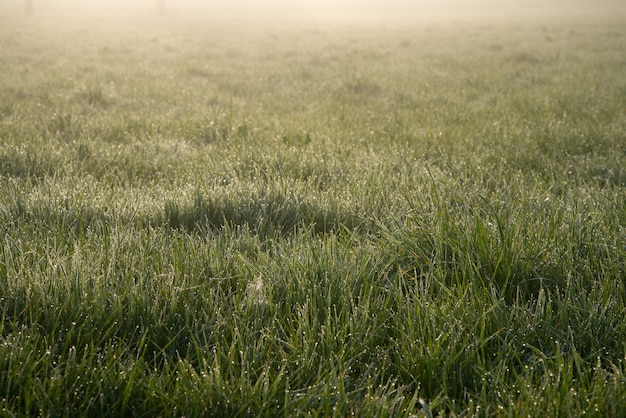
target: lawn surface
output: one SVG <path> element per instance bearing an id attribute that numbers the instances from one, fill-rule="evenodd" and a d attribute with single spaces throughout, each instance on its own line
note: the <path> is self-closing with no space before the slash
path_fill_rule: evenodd
<path id="1" fill-rule="evenodd" d="M 359 24 L 258 24 L 145 19 L 141 21 L 0 19 L 0 415 L 5 416 L 435 416 L 621 416 L 626 404 L 626 18 L 610 18 Z"/>

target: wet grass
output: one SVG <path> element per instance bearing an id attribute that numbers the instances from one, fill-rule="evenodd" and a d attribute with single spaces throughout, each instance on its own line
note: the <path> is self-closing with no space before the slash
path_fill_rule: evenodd
<path id="1" fill-rule="evenodd" d="M 563 415 L 618 416 L 626 407 L 626 287 L 626 133 L 623 19 L 597 21 L 551 20 L 510 24 L 501 22 L 388 26 L 243 27 L 147 22 L 97 24 L 16 20 L 0 25 L 0 311 L 0 407 L 4 415 L 84 416 L 298 416 Z"/>

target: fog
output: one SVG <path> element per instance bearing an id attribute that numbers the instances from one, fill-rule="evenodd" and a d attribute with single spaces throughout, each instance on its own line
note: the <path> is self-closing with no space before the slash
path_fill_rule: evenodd
<path id="1" fill-rule="evenodd" d="M 206 17 L 231 18 L 285 19 L 336 19 L 340 20 L 363 19 L 412 19 L 480 17 L 528 15 L 532 16 L 599 13 L 626 13 L 626 1 L 622 0 L 219 0 L 37 0 L 32 0 L 32 9 L 29 14 L 37 16 L 88 16 L 105 17 L 133 16 Z M 0 0 L 0 14 L 5 16 L 10 15 L 27 14 L 28 0 Z"/>

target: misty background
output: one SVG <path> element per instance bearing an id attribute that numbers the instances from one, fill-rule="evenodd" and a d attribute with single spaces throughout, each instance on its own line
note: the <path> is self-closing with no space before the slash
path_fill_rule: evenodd
<path id="1" fill-rule="evenodd" d="M 410 0 L 210 0 L 29 0 L 0 0 L 0 16 L 7 17 L 27 14 L 28 9 L 35 16 L 60 16 L 125 17 L 146 16 L 250 18 L 305 18 L 364 19 L 390 18 L 413 19 L 451 17 L 538 15 L 602 13 L 626 13 L 626 0 Z"/>

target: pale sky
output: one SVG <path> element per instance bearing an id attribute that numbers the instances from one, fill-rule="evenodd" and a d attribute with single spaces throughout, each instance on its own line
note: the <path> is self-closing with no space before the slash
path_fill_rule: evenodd
<path id="1" fill-rule="evenodd" d="M 333 17 L 338 18 L 361 17 L 386 17 L 419 18 L 448 15 L 456 17 L 463 16 L 531 14 L 547 14 L 576 12 L 580 13 L 618 10 L 626 13 L 626 0 L 164 0 L 166 10 L 168 15 L 179 16 L 190 14 L 242 17 Z M 103 14 L 145 15 L 155 14 L 155 0 L 33 0 L 35 13 L 40 15 L 55 14 L 79 14 L 94 15 Z M 24 10 L 25 0 L 0 0 L 0 13 L 10 11 L 19 12 Z"/>

